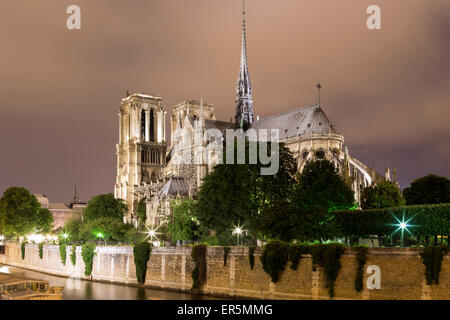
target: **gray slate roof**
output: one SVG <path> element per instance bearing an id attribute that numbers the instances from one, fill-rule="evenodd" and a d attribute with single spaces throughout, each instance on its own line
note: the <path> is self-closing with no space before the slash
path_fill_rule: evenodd
<path id="1" fill-rule="evenodd" d="M 206 129 L 217 129 L 221 131 L 223 135 L 224 138 L 225 136 L 226 129 L 235 129 L 235 124 L 231 122 L 220 121 L 216 120 L 212 120 L 206 119 L 205 121 L 205 125 Z"/>
<path id="2" fill-rule="evenodd" d="M 189 196 L 189 184 L 181 177 L 172 176 L 169 180 L 162 188 L 158 193 L 158 196 Z"/>
<path id="3" fill-rule="evenodd" d="M 258 121 L 254 121 L 249 128 L 258 129 L 268 129 L 266 130 L 276 129 L 280 129 L 280 139 L 284 139 L 300 135 L 314 133 L 338 133 L 327 117 L 322 109 L 317 105 L 304 107 L 264 118 Z"/>

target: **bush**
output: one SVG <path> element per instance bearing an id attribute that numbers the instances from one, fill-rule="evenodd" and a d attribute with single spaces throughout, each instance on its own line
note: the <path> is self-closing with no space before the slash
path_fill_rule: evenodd
<path id="1" fill-rule="evenodd" d="M 410 221 L 412 233 L 416 236 L 424 236 L 449 235 L 450 225 L 450 204 L 439 204 L 435 205 L 426 205 L 406 206 L 394 208 L 359 210 L 350 210 L 335 212 L 333 213 L 334 219 L 334 228 L 336 237 L 352 236 L 355 237 L 366 237 L 371 235 L 384 236 L 390 236 L 398 227 L 398 222 L 396 218 L 400 220 Z"/>
<path id="2" fill-rule="evenodd" d="M 66 222 L 62 230 L 61 229 L 61 234 L 67 233 L 65 234 L 69 235 L 69 240 L 72 241 L 79 241 L 83 240 L 81 237 L 81 232 L 84 224 L 83 221 L 79 218 L 72 218 Z"/>
<path id="3" fill-rule="evenodd" d="M 66 263 L 66 247 L 68 247 L 64 244 L 60 245 L 59 247 L 61 262 L 64 266 Z"/>
<path id="4" fill-rule="evenodd" d="M 145 239 L 147 236 L 145 233 L 141 232 L 134 228 L 130 228 L 124 235 L 124 241 L 132 244 L 136 244 L 142 241 L 145 241 Z"/>
<path id="5" fill-rule="evenodd" d="M 39 243 L 38 247 L 39 251 L 39 256 L 41 260 L 43 257 L 43 243 Z"/>
<path id="6" fill-rule="evenodd" d="M 72 265 L 74 265 L 75 267 L 76 263 L 76 246 L 74 243 L 72 246 L 72 252 L 70 256 Z"/>
<path id="7" fill-rule="evenodd" d="M 449 246 L 432 246 L 424 249 L 423 253 L 421 253 L 422 259 L 426 269 L 425 273 L 427 284 L 430 285 L 434 282 L 437 284 L 439 283 L 439 276 L 441 269 L 443 257 L 449 250 Z"/>
<path id="8" fill-rule="evenodd" d="M 132 225 L 128 224 L 124 224 L 121 219 L 106 217 L 101 218 L 95 219 L 90 221 L 83 226 L 80 233 L 83 240 L 88 241 L 94 241 L 98 240 L 97 234 L 100 233 L 103 235 L 103 239 L 107 242 L 124 242 L 128 240 L 127 237 L 131 237 L 131 233 L 136 236 L 137 231 Z"/>
<path id="9" fill-rule="evenodd" d="M 340 258 L 341 254 L 345 252 L 344 246 L 337 244 L 330 244 L 325 246 L 327 248 L 324 255 L 325 261 L 325 268 L 324 266 L 326 277 L 327 282 L 327 286 L 329 289 L 329 293 L 330 297 L 334 297 L 334 284 L 339 272 L 341 268 Z"/>
<path id="10" fill-rule="evenodd" d="M 93 260 L 95 253 L 96 244 L 92 243 L 87 243 L 82 246 L 82 250 L 81 252 L 83 260 L 85 264 L 85 275 L 87 276 L 91 275 L 93 266 Z"/>
<path id="11" fill-rule="evenodd" d="M 145 282 L 147 267 L 148 261 L 149 261 L 152 249 L 151 245 L 147 242 L 139 242 L 134 246 L 133 250 L 135 266 L 136 266 L 136 276 L 139 283 L 144 284 Z"/>
<path id="12" fill-rule="evenodd" d="M 227 264 L 227 259 L 230 251 L 230 247 L 226 247 L 222 248 L 224 249 L 224 266 L 228 265 Z"/>
<path id="13" fill-rule="evenodd" d="M 313 264 L 313 271 L 316 271 L 318 266 L 323 268 L 325 272 L 326 282 L 327 280 L 326 286 L 328 289 L 330 297 L 334 297 L 334 283 L 337 278 L 339 271 L 341 267 L 340 258 L 341 254 L 346 250 L 342 244 L 332 244 L 316 244 L 311 247 L 312 260 Z"/>
<path id="14" fill-rule="evenodd" d="M 25 254 L 26 244 L 27 243 L 23 242 L 21 244 L 21 255 L 23 261 L 25 258 Z"/>
<path id="15" fill-rule="evenodd" d="M 288 244 L 280 241 L 271 241 L 264 246 L 260 259 L 264 270 L 270 277 L 272 282 L 276 283 L 279 279 L 282 272 L 283 271 L 288 260 L 289 247 Z"/>
<path id="16" fill-rule="evenodd" d="M 192 247 L 191 256 L 195 263 L 195 267 L 191 274 L 193 282 L 192 286 L 192 290 L 198 290 L 207 280 L 207 272 L 206 257 L 206 253 L 208 245 L 206 244 L 197 244 Z"/>
<path id="17" fill-rule="evenodd" d="M 291 244 L 289 247 L 289 261 L 291 261 L 291 266 L 289 267 L 293 270 L 297 270 L 298 266 L 301 256 L 305 254 L 309 254 L 311 250 L 310 251 L 310 246 L 307 244 Z"/>
<path id="18" fill-rule="evenodd" d="M 250 246 L 252 247 L 249 247 L 249 253 L 248 251 L 249 258 L 249 262 L 251 270 L 253 270 L 254 266 L 254 253 L 256 248 L 254 246 Z"/>
<path id="19" fill-rule="evenodd" d="M 357 246 L 353 248 L 353 249 L 357 251 L 356 262 L 357 260 L 357 266 L 355 282 L 355 290 L 358 292 L 362 291 L 363 289 L 364 265 L 365 267 L 367 256 L 368 248 L 363 246 Z"/>

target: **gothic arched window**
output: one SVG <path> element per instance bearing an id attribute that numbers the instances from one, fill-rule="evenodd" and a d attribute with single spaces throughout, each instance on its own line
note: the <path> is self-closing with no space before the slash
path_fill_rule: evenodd
<path id="1" fill-rule="evenodd" d="M 320 150 L 316 152 L 315 155 L 317 159 L 322 160 L 325 158 L 325 152 L 321 150 Z"/>
<path id="2" fill-rule="evenodd" d="M 152 108 L 150 111 L 150 141 L 154 142 L 155 141 L 154 126 L 154 111 Z"/>

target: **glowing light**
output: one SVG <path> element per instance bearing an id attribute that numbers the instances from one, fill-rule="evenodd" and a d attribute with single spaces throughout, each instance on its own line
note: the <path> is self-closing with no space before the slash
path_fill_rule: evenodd
<path id="1" fill-rule="evenodd" d="M 62 238 L 66 239 L 70 236 L 66 233 L 64 233 L 60 236 L 62 236 Z"/>
<path id="2" fill-rule="evenodd" d="M 405 217 L 404 212 L 401 220 L 394 216 L 398 223 L 392 225 L 397 226 L 397 229 L 392 233 L 391 238 L 392 236 L 392 235 L 399 231 L 401 231 L 400 246 L 403 247 L 404 243 L 404 231 L 405 231 L 410 235 L 412 235 L 408 228 L 410 227 L 414 227 L 414 226 L 409 224 L 409 222 L 416 216 L 414 216 L 409 219 L 405 221 Z"/>
<path id="3" fill-rule="evenodd" d="M 236 234 L 237 236 L 237 243 L 238 247 L 240 244 L 240 240 L 239 242 L 240 235 L 244 233 L 246 230 L 243 229 L 243 227 L 242 225 L 241 227 L 239 222 L 237 226 L 235 225 L 233 230 L 232 228 L 232 234 Z"/>
<path id="4" fill-rule="evenodd" d="M 235 225 L 234 228 L 232 231 L 233 234 L 237 234 L 238 235 L 243 234 L 246 230 L 242 228 L 244 227 L 239 225 L 239 223 L 236 227 Z"/>
<path id="5" fill-rule="evenodd" d="M 143 232 L 144 233 L 147 235 L 145 239 L 150 238 L 150 239 L 153 243 L 158 242 L 159 244 L 159 240 L 157 235 L 162 233 L 157 232 L 157 231 L 160 226 L 159 226 L 156 228 L 154 228 L 154 226 L 147 227 L 149 226 L 145 225 L 145 228 L 148 230 Z"/>
<path id="6" fill-rule="evenodd" d="M 31 241 L 36 243 L 40 243 L 44 241 L 45 239 L 46 238 L 42 235 L 38 234 L 32 234 L 27 236 L 28 241 Z"/>
<path id="7" fill-rule="evenodd" d="M 95 235 L 99 238 L 103 238 L 105 236 L 100 232 Z"/>

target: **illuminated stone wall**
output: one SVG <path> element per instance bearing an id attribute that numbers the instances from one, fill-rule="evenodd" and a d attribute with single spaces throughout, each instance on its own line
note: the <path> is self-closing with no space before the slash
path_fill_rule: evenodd
<path id="1" fill-rule="evenodd" d="M 354 287 L 356 272 L 356 254 L 350 250 L 341 256 L 342 267 L 335 284 L 336 299 L 450 299 L 450 255 L 446 255 L 443 259 L 439 285 L 426 285 L 424 274 L 425 270 L 419 248 L 371 248 L 369 252 L 364 271 L 364 290 L 358 293 Z M 209 247 L 207 253 L 207 282 L 202 289 L 204 293 L 223 296 L 272 299 L 329 299 L 323 269 L 313 272 L 311 257 L 307 256 L 301 259 L 297 271 L 291 270 L 289 262 L 277 284 L 271 283 L 269 276 L 264 272 L 259 258 L 260 250 L 256 249 L 254 269 L 250 268 L 247 248 L 231 248 L 225 267 L 223 259 L 223 247 Z M 191 273 L 195 266 L 190 255 L 190 247 L 161 247 L 153 249 L 147 271 L 146 286 L 156 288 L 184 291 L 189 291 L 192 285 Z M 61 264 L 58 246 L 44 246 L 43 259 L 39 259 L 38 246 L 29 244 L 26 248 L 25 260 L 21 259 L 20 244 L 8 244 L 5 260 L 7 264 L 56 275 L 84 278 L 84 265 L 81 255 L 81 247 L 77 248 L 77 263 L 73 267 L 70 260 L 71 247 L 67 246 L 67 259 L 65 267 Z M 119 247 L 96 247 L 97 254 L 94 258 L 92 280 L 103 281 L 125 284 L 136 284 L 132 247 L 121 246 Z M 381 288 L 369 290 L 366 285 L 367 277 L 371 275 L 366 272 L 368 265 L 377 265 L 381 271 Z"/>

